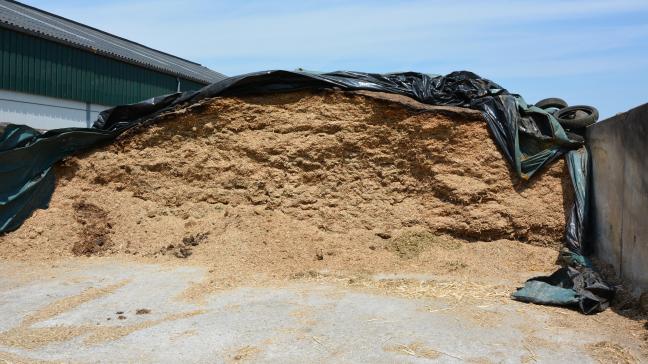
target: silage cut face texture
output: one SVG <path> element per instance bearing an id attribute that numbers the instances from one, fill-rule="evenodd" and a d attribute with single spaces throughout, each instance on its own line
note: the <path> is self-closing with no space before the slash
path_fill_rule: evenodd
<path id="1" fill-rule="evenodd" d="M 423 262 L 446 262 L 448 267 L 477 266 L 487 272 L 495 263 L 482 264 L 474 251 L 475 261 L 466 261 L 465 243 L 497 241 L 500 250 L 512 252 L 511 265 L 530 254 L 513 242 L 524 242 L 538 246 L 557 247 L 565 227 L 564 198 L 571 198 L 565 165 L 559 160 L 529 187 L 522 189 L 479 114 L 462 109 L 427 110 L 362 95 L 326 91 L 216 98 L 199 111 L 183 112 L 153 124 L 98 150 L 72 158 L 57 168 L 58 183 L 50 206 L 8 239 L 36 257 L 51 254 L 74 255 L 71 244 L 92 248 L 82 251 L 100 255 L 133 255 L 163 260 L 182 258 L 202 262 L 217 262 L 224 272 L 254 271 L 285 276 L 317 268 L 317 261 L 331 269 L 381 272 L 417 261 L 432 273 L 446 273 L 445 263 L 429 264 Z M 81 206 L 95 206 L 108 214 L 99 226 L 79 223 L 93 210 Z M 86 244 L 87 229 L 111 241 L 108 245 Z M 198 236 L 207 236 L 194 246 L 190 242 Z M 546 258 L 533 255 L 541 267 Z M 34 240 L 24 239 L 23 234 L 34 233 Z M 47 226 L 40 234 L 35 230 Z"/>
<path id="2" fill-rule="evenodd" d="M 74 152 L 95 146 L 110 140 L 125 131 L 177 106 L 193 104 L 210 97 L 273 93 L 307 89 L 315 90 L 335 87 L 348 90 L 366 90 L 379 91 L 409 96 L 428 104 L 453 105 L 476 108 L 482 112 L 499 146 L 519 177 L 528 179 L 538 170 L 562 154 L 570 145 L 570 141 L 565 139 L 561 127 L 546 112 L 529 109 L 520 97 L 507 96 L 508 92 L 496 84 L 469 72 L 454 72 L 445 76 L 434 77 L 414 72 L 384 75 L 355 72 L 336 72 L 325 74 L 279 71 L 269 71 L 248 74 L 229 78 L 206 87 L 199 91 L 163 96 L 132 105 L 119 106 L 102 112 L 93 130 L 54 131 L 42 136 L 29 138 L 34 142 L 37 138 L 49 142 L 37 143 L 21 153 L 27 153 L 22 160 L 30 160 L 46 154 L 51 157 L 39 163 L 29 163 L 13 170 L 5 179 L 14 181 L 16 186 L 26 186 L 32 177 L 41 174 L 55 162 Z M 4 229 L 17 227 L 32 210 L 29 200 L 49 200 L 49 192 L 41 196 L 34 196 L 36 189 L 19 189 L 5 186 L 0 193 L 12 196 L 13 209 L 26 212 L 17 215 L 5 208 L 0 208 L 0 216 L 3 220 Z M 534 121 L 535 114 L 548 117 L 557 133 L 532 137 L 542 139 L 546 147 L 533 155 L 529 155 L 527 146 L 532 144 L 518 137 L 520 113 L 528 113 Z M 17 156 L 11 156 L 14 151 L 10 150 L 1 157 L 17 160 Z"/>

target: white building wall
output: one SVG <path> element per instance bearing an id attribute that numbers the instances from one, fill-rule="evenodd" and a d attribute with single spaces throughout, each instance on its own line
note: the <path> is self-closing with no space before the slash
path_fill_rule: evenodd
<path id="1" fill-rule="evenodd" d="M 12 91 L 0 89 L 0 123 L 24 124 L 39 129 L 52 129 L 68 127 L 88 127 L 92 125 L 97 118 L 100 112 L 110 107 L 102 105 L 90 104 L 77 101 L 60 99 L 37 95 L 28 94 Z"/>

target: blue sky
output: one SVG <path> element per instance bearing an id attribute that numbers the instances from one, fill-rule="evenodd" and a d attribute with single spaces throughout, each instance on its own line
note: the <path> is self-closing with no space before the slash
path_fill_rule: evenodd
<path id="1" fill-rule="evenodd" d="M 415 71 L 443 74 L 456 70 L 470 70 L 493 80 L 513 92 L 522 94 L 529 103 L 551 96 L 563 97 L 571 104 L 589 104 L 598 107 L 602 117 L 607 117 L 648 101 L 648 0 L 540 1 L 475 0 L 471 1 L 298 1 L 120 0 L 98 2 L 75 0 L 24 0 L 29 4 L 144 44 L 197 62 L 228 75 L 268 69 L 353 70 L 372 72 Z"/>

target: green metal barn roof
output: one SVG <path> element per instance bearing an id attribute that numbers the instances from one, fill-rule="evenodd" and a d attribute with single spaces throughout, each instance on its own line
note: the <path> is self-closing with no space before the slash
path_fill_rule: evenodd
<path id="1" fill-rule="evenodd" d="M 50 40 L 143 67 L 201 83 L 212 83 L 227 77 L 222 74 L 211 70 L 201 65 L 145 46 L 94 28 L 18 2 L 9 0 L 0 0 L 0 26 Z"/>

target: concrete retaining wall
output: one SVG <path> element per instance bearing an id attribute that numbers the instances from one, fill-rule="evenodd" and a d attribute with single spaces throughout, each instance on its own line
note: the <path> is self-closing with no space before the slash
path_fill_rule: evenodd
<path id="1" fill-rule="evenodd" d="M 620 114 L 589 127 L 586 134 L 592 159 L 592 207 L 593 237 L 596 255 L 614 266 L 618 274 L 637 289 L 648 290 L 648 103 Z"/>

